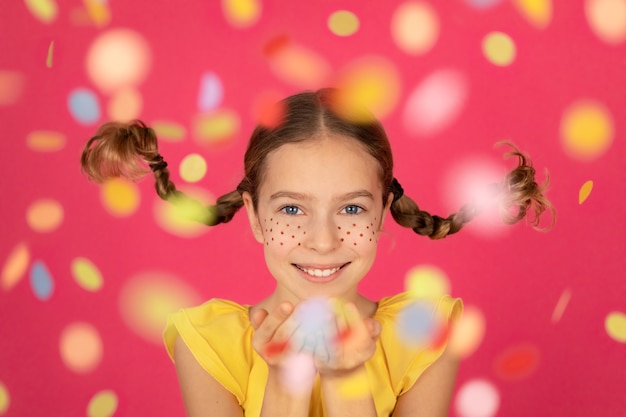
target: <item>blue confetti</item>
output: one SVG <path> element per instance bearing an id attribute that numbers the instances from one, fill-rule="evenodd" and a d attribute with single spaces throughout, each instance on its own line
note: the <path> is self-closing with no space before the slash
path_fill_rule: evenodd
<path id="1" fill-rule="evenodd" d="M 216 109 L 221 104 L 223 97 L 223 88 L 219 78 L 214 72 L 205 72 L 201 78 L 200 89 L 198 99 L 198 106 L 200 111 L 210 111 Z"/>
<path id="2" fill-rule="evenodd" d="M 496 5 L 496 4 L 501 2 L 501 0 L 466 0 L 466 2 L 477 9 L 486 9 Z"/>
<path id="3" fill-rule="evenodd" d="M 77 122 L 86 125 L 94 124 L 100 119 L 101 113 L 100 107 L 97 96 L 90 90 L 84 88 L 80 88 L 72 91 L 69 96 L 68 103 L 69 110 L 71 114 Z"/>
<path id="4" fill-rule="evenodd" d="M 36 298 L 42 301 L 50 299 L 54 290 L 54 283 L 48 269 L 42 261 L 35 261 L 32 266 L 30 273 L 30 284 Z"/>
<path id="5" fill-rule="evenodd" d="M 431 342 L 438 328 L 438 324 L 435 318 L 434 311 L 434 305 L 430 302 L 413 302 L 400 311 L 396 325 L 398 334 L 406 344 L 417 345 L 425 345 Z"/>

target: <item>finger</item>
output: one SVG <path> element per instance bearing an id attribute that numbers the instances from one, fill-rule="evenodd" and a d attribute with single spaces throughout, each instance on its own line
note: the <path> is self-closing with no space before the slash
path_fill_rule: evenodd
<path id="1" fill-rule="evenodd" d="M 380 336 L 381 330 L 382 329 L 381 324 L 376 320 L 371 318 L 367 318 L 364 320 L 369 333 L 372 339 L 375 340 Z"/>
<path id="2" fill-rule="evenodd" d="M 263 343 L 267 343 L 274 337 L 276 332 L 279 328 L 287 319 L 293 311 L 293 304 L 286 302 L 282 302 L 274 310 L 265 316 L 262 322 L 256 330 L 258 340 Z"/>
<path id="3" fill-rule="evenodd" d="M 254 311 L 251 315 L 251 325 L 252 323 L 254 329 L 256 330 L 262 323 L 269 314 L 267 310 L 260 308 Z"/>

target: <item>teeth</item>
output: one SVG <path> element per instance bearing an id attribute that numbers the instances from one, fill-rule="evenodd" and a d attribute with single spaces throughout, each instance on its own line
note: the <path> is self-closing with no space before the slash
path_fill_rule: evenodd
<path id="1" fill-rule="evenodd" d="M 321 270 L 319 269 L 307 269 L 299 266 L 299 270 L 300 269 L 305 272 L 312 276 L 319 277 L 327 277 L 336 272 L 341 268 L 338 267 L 330 269 Z"/>

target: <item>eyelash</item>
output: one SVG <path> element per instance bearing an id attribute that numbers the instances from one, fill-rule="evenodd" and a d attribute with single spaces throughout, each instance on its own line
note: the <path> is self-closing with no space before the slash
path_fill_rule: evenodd
<path id="1" fill-rule="evenodd" d="M 285 214 L 289 216 L 294 216 L 300 214 L 298 213 L 288 212 L 288 210 L 293 209 L 300 211 L 302 210 L 298 207 L 294 205 L 287 205 L 280 208 L 280 211 Z M 349 208 L 356 208 L 356 212 L 354 213 L 346 213 L 344 214 L 351 215 L 357 215 L 361 213 L 366 210 L 364 208 L 354 204 L 346 206 L 342 210 L 342 212 L 344 212 Z"/>

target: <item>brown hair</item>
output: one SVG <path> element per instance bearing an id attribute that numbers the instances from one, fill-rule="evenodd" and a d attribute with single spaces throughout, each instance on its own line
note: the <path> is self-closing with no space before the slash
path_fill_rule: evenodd
<path id="1" fill-rule="evenodd" d="M 382 125 L 372 117 L 366 122 L 353 122 L 340 117 L 335 108 L 336 89 L 322 89 L 315 92 L 304 92 L 288 97 L 282 101 L 284 112 L 281 122 L 276 127 L 257 126 L 251 136 L 244 158 L 244 177 L 237 189 L 218 198 L 215 206 L 206 207 L 210 214 L 203 221 L 209 225 L 229 222 L 243 204 L 242 193 L 249 192 L 256 207 L 259 187 L 263 181 L 264 165 L 267 155 L 285 144 L 309 141 L 323 133 L 331 133 L 354 138 L 379 162 L 379 174 L 383 189 L 383 203 L 392 190 L 393 172 L 393 159 L 390 144 Z M 170 180 L 167 165 L 159 154 L 155 132 L 139 120 L 128 123 L 111 122 L 104 124 L 88 142 L 80 158 L 83 170 L 91 180 L 99 182 L 111 177 L 122 176 L 136 181 L 150 171 L 144 166 L 149 165 L 154 173 L 156 190 L 160 198 L 174 202 L 188 198 L 179 192 Z M 543 194 L 548 183 L 538 186 L 530 159 L 509 143 L 513 150 L 505 156 L 518 156 L 518 166 L 509 173 L 496 188 L 505 197 L 501 199 L 501 212 L 506 223 L 514 223 L 524 218 L 530 210 L 534 213 L 532 224 L 538 228 L 540 215 L 547 209 L 552 211 L 554 224 L 554 210 Z M 405 195 L 394 200 L 391 206 L 392 216 L 400 225 L 411 228 L 418 234 L 437 239 L 456 232 L 477 214 L 477 208 L 467 205 L 446 218 L 432 215 L 420 209 L 412 199 Z"/>

